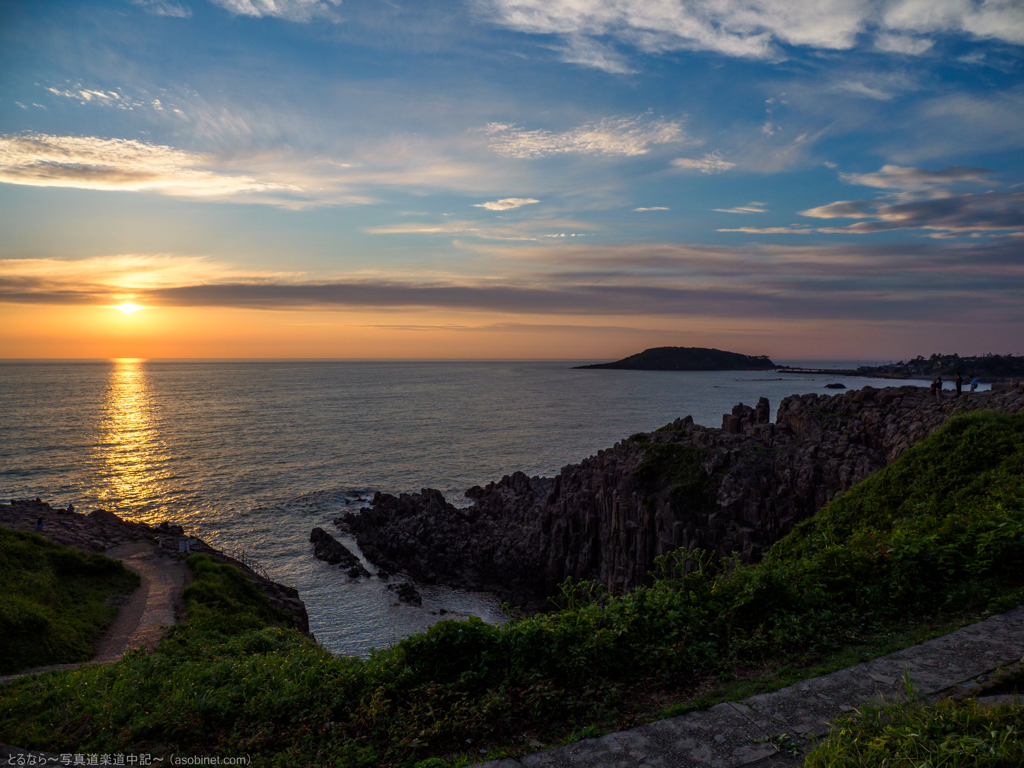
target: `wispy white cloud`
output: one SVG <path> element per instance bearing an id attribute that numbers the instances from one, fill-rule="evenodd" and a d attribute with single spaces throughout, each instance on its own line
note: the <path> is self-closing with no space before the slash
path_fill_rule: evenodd
<path id="1" fill-rule="evenodd" d="M 827 50 L 847 50 L 857 46 L 859 37 L 868 30 L 877 30 L 875 49 L 881 52 L 920 55 L 930 47 L 929 33 L 948 33 L 1019 44 L 1024 42 L 1024 7 L 1013 0 L 988 0 L 979 3 L 968 0 L 798 0 L 738 0 L 637 2 L 633 0 L 476 0 L 496 23 L 525 33 L 561 36 L 578 47 L 581 39 L 617 40 L 649 53 L 682 50 L 712 51 L 728 56 L 772 60 L 786 57 L 781 45 L 799 46 Z M 600 58 L 590 65 L 603 68 Z"/>
<path id="2" fill-rule="evenodd" d="M 720 232 L 739 232 L 759 234 L 810 234 L 817 230 L 803 225 L 788 225 L 790 226 L 770 227 L 753 227 L 723 228 L 716 230 Z"/>
<path id="3" fill-rule="evenodd" d="M 655 207 L 640 207 L 633 209 L 635 213 L 636 212 L 657 211 L 666 211 L 671 210 L 667 207 L 663 207 L 657 206 Z"/>
<path id="4" fill-rule="evenodd" d="M 779 57 L 776 42 L 844 50 L 852 46 L 863 24 L 861 3 L 838 0 L 820 0 L 815 3 L 724 0 L 713 3 L 691 3 L 680 0 L 640 3 L 629 0 L 483 0 L 498 23 L 525 32 L 533 33 L 617 38 L 650 52 L 677 50 L 709 50 L 732 56 L 764 59 Z"/>
<path id="5" fill-rule="evenodd" d="M 181 18 L 189 18 L 193 15 L 191 8 L 187 6 L 172 0 L 131 0 L 132 4 L 142 7 L 146 12 L 154 15 Z"/>
<path id="6" fill-rule="evenodd" d="M 727 209 L 717 208 L 712 210 L 720 212 L 743 214 L 762 213 L 768 212 L 765 203 L 755 202 L 751 202 L 746 205 Z"/>
<path id="7" fill-rule="evenodd" d="M 494 211 L 512 210 L 526 205 L 537 204 L 541 201 L 531 198 L 506 198 L 495 201 L 492 201 L 479 204 L 474 204 L 473 207 L 479 207 Z"/>
<path id="8" fill-rule="evenodd" d="M 480 238 L 487 240 L 534 241 L 547 238 L 584 237 L 585 233 L 570 231 L 574 229 L 591 228 L 579 222 L 563 220 L 533 221 L 502 225 L 482 225 L 477 222 L 457 220 L 447 220 L 439 222 L 409 222 L 365 228 L 366 233 L 382 235 L 462 235 Z"/>
<path id="9" fill-rule="evenodd" d="M 572 35 L 567 37 L 564 45 L 556 47 L 562 61 L 601 70 L 613 74 L 634 74 L 638 71 L 630 66 L 626 58 L 610 46 L 586 36 Z"/>
<path id="10" fill-rule="evenodd" d="M 71 99 L 76 100 L 82 103 L 88 103 L 92 102 L 115 105 L 119 105 L 123 101 L 119 92 L 111 91 L 106 91 L 86 89 L 79 87 L 75 90 L 69 89 L 62 89 L 51 87 L 45 89 L 55 95 Z"/>
<path id="11" fill-rule="evenodd" d="M 895 34 L 885 33 L 875 38 L 875 47 L 878 51 L 897 53 L 908 55 L 920 55 L 931 49 L 934 45 L 934 40 L 902 34 Z"/>
<path id="12" fill-rule="evenodd" d="M 234 14 L 255 17 L 275 17 L 296 22 L 307 22 L 318 19 L 336 20 L 336 8 L 341 4 L 341 0 L 210 0 Z"/>
<path id="13" fill-rule="evenodd" d="M 0 182 L 41 187 L 65 187 L 98 190 L 150 191 L 189 197 L 211 197 L 270 191 L 297 191 L 292 185 L 260 180 L 244 174 L 233 174 L 209 169 L 212 158 L 162 145 L 145 143 L 133 140 L 27 134 L 0 136 Z"/>
<path id="14" fill-rule="evenodd" d="M 45 90 L 56 96 L 76 101 L 83 105 L 97 106 L 132 111 L 132 110 L 149 108 L 156 111 L 161 111 L 165 108 L 160 99 L 154 99 L 138 93 L 134 95 L 126 94 L 121 88 L 111 89 L 90 88 L 79 83 L 70 84 L 70 80 L 61 87 L 47 86 Z M 180 115 L 184 114 L 179 110 L 173 110 Z"/>
<path id="15" fill-rule="evenodd" d="M 724 160 L 718 152 L 707 154 L 702 158 L 678 158 L 673 160 L 671 164 L 675 167 L 691 170 L 695 170 L 707 174 L 717 174 L 731 169 L 735 167 L 736 163 Z"/>
<path id="16" fill-rule="evenodd" d="M 854 70 L 842 69 L 833 76 L 826 86 L 828 91 L 846 96 L 851 95 L 881 101 L 890 101 L 903 95 L 921 90 L 922 85 L 918 78 L 902 69 L 888 69 L 884 70 L 859 68 Z"/>
<path id="17" fill-rule="evenodd" d="M 634 156 L 648 153 L 652 145 L 679 142 L 686 139 L 681 122 L 662 119 L 652 120 L 645 115 L 631 118 L 623 117 L 605 118 L 595 123 L 586 124 L 565 132 L 556 132 L 545 130 L 527 130 L 515 125 L 489 123 L 485 130 L 490 139 L 490 147 L 501 156 L 527 159 L 563 154 L 576 154 L 614 156 Z"/>
<path id="18" fill-rule="evenodd" d="M 984 0 L 980 3 L 969 0 L 890 0 L 880 5 L 882 25 L 890 29 L 920 34 L 939 32 L 964 34 L 975 38 L 1000 40 L 1009 43 L 1024 44 L 1024 6 L 1014 0 Z"/>
<path id="19" fill-rule="evenodd" d="M 833 90 L 882 101 L 888 101 L 893 99 L 895 94 L 877 87 L 872 86 L 859 80 L 844 80 L 834 84 Z"/>
<path id="20" fill-rule="evenodd" d="M 839 177 L 844 183 L 883 189 L 906 190 L 928 190 L 956 183 L 965 182 L 990 184 L 995 183 L 988 179 L 994 172 L 988 169 L 956 166 L 952 166 L 936 171 L 886 164 L 878 171 L 864 174 L 848 173 L 840 173 Z"/>

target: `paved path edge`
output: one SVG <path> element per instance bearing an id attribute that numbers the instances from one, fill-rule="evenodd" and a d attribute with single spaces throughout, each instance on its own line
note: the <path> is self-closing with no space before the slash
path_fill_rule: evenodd
<path id="1" fill-rule="evenodd" d="M 910 680 L 914 696 L 933 699 L 945 694 L 967 693 L 981 685 L 992 672 L 1024 657 L 1024 605 L 955 631 L 893 653 L 774 691 L 629 729 L 524 756 L 481 763 L 475 768 L 732 768 L 750 765 L 764 766 L 803 765 L 803 757 L 783 755 L 775 744 L 788 743 L 806 749 L 829 732 L 831 721 L 862 706 L 906 700 L 906 677 Z"/>

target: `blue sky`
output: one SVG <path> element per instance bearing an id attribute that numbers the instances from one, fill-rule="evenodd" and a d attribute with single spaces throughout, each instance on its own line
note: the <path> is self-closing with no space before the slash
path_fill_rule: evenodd
<path id="1" fill-rule="evenodd" d="M 433 2 L 298 0 L 114 0 L 110 2 L 0 2 L 0 312 L 10 320 L 0 336 L 0 356 L 241 356 L 386 357 L 614 357 L 659 344 L 713 346 L 780 357 L 898 357 L 936 351 L 1024 353 L 1024 9 L 1019 2 L 954 0 L 799 1 L 472 0 Z M 145 307 L 149 319 L 130 327 L 94 318 L 127 299 Z"/>

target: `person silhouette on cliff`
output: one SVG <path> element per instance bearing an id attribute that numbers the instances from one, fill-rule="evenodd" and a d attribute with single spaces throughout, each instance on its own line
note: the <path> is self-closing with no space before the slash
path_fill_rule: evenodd
<path id="1" fill-rule="evenodd" d="M 962 395 L 963 378 L 961 372 L 957 370 L 956 375 L 955 383 L 956 393 L 955 397 L 958 398 Z"/>
<path id="2" fill-rule="evenodd" d="M 936 397 L 936 402 L 941 405 L 942 401 L 942 381 L 941 376 L 936 376 L 932 382 L 929 390 L 934 393 Z"/>

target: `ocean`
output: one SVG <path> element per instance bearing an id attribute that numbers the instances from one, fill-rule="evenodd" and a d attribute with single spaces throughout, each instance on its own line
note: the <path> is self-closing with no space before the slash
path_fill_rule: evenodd
<path id="1" fill-rule="evenodd" d="M 520 470 L 530 475 L 550 475 L 638 431 L 650 431 L 687 414 L 705 426 L 720 426 L 722 415 L 739 402 L 754 406 L 760 396 L 768 396 L 773 417 L 782 396 L 808 392 L 827 393 L 824 384 L 839 381 L 852 388 L 894 385 L 891 381 L 757 371 L 688 373 L 573 369 L 590 361 L 497 361 L 469 362 L 104 360 L 100 361 L 0 361 L 0 499 L 39 497 L 58 507 L 73 504 L 80 512 L 102 507 L 129 519 L 155 523 L 170 519 L 216 547 L 255 558 L 275 580 L 297 587 L 308 608 L 312 632 L 329 651 L 364 656 L 440 620 L 475 615 L 490 623 L 504 620 L 500 606 L 490 595 L 421 585 L 422 607 L 400 606 L 378 578 L 356 580 L 312 557 L 308 534 L 317 525 L 336 535 L 332 519 L 362 505 L 376 491 L 399 493 L 437 487 L 453 504 L 466 504 L 462 491 Z M 818 363 L 814 366 L 841 368 L 864 363 Z M 354 552 L 355 541 L 338 536 Z"/>

